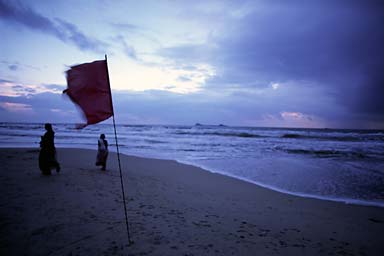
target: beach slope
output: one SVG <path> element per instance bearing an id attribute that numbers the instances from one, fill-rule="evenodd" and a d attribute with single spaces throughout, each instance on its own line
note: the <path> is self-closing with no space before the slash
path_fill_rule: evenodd
<path id="1" fill-rule="evenodd" d="M 131 240 L 135 243 L 128 245 L 117 160 L 116 154 L 110 153 L 106 172 L 94 166 L 96 151 L 81 149 L 58 149 L 58 159 L 62 167 L 58 175 L 54 170 L 51 176 L 42 176 L 38 168 L 38 149 L 10 149 L 2 148 L 0 156 L 0 255 L 381 255 L 384 250 L 384 208 L 354 205 L 293 196 L 273 191 L 239 180 L 209 172 L 193 166 L 181 164 L 174 161 L 150 159 L 121 155 Z"/>

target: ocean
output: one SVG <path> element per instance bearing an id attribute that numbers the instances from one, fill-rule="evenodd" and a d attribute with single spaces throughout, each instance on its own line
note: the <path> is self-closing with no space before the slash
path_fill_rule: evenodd
<path id="1" fill-rule="evenodd" d="M 308 197 L 358 204 L 384 206 L 384 130 L 311 129 L 242 127 L 203 125 L 196 124 L 191 126 L 171 125 L 117 125 L 119 149 L 123 154 L 162 159 L 170 159 L 204 168 L 209 171 L 226 175 L 285 193 Z M 57 147 L 96 149 L 98 136 L 103 132 L 109 142 L 111 151 L 116 151 L 113 126 L 109 124 L 97 124 L 78 130 L 74 124 L 53 124 L 55 135 L 55 142 Z M 0 147 L 39 147 L 40 136 L 44 134 L 44 125 L 39 123 L 0 123 Z"/>

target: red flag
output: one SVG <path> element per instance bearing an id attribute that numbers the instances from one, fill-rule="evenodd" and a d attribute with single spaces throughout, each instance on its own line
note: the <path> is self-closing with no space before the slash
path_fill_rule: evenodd
<path id="1" fill-rule="evenodd" d="M 107 119 L 113 115 L 113 110 L 111 94 L 108 75 L 107 64 L 106 60 L 101 60 L 99 61 L 95 61 L 91 63 L 86 63 L 74 66 L 72 66 L 70 70 L 67 71 L 67 89 L 62 92 L 65 93 L 69 96 L 71 100 L 81 108 L 87 120 L 87 124 L 83 126 L 97 123 Z"/>

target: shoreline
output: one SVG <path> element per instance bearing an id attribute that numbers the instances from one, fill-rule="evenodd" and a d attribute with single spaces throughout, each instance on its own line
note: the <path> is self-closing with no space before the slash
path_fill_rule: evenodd
<path id="1" fill-rule="evenodd" d="M 58 148 L 58 159 L 62 166 L 62 171 L 49 177 L 42 176 L 37 166 L 38 148 L 1 148 L 0 196 L 1 200 L 0 211 L 1 233 L 0 253 L 6 255 L 105 255 L 269 255 L 324 255 L 333 254 L 356 255 L 380 255 L 384 249 L 381 235 L 384 224 L 384 208 L 356 205 L 294 196 L 264 188 L 257 185 L 190 165 L 181 164 L 173 160 L 163 160 L 121 155 L 130 230 L 134 244 L 128 247 L 121 195 L 121 188 L 116 153 L 110 152 L 106 173 L 94 166 L 96 150 Z"/>
<path id="2" fill-rule="evenodd" d="M 271 185 L 267 185 L 256 181 L 238 176 L 225 173 L 208 168 L 208 167 L 191 162 L 181 160 L 173 159 L 169 159 L 153 157 L 148 157 L 139 155 L 120 153 L 120 154 L 125 156 L 132 157 L 136 157 L 145 159 L 149 159 L 170 161 L 174 161 L 181 164 L 188 165 L 198 168 L 210 173 L 221 175 L 252 184 L 262 188 L 285 194 L 305 198 L 321 200 L 340 203 L 348 205 L 357 205 L 384 208 L 384 202 L 370 201 L 363 200 L 359 199 L 346 198 L 340 197 L 330 197 L 318 195 L 299 192 L 294 192 L 276 187 Z M 91 145 L 89 148 L 84 148 L 62 147 L 57 149 L 63 149 L 96 150 Z M 29 147 L 1 147 L 0 145 L 0 149 L 5 149 L 9 148 L 18 149 L 25 149 L 27 148 L 34 149 Z M 110 152 L 116 153 L 116 150 L 110 150 Z"/>
<path id="3" fill-rule="evenodd" d="M 225 173 L 211 169 L 208 167 L 191 162 L 181 160 L 173 159 L 169 159 L 153 157 L 149 157 L 138 155 L 133 154 L 129 154 L 119 153 L 122 155 L 136 157 L 146 159 L 164 160 L 169 161 L 174 161 L 181 164 L 188 165 L 198 168 L 210 173 L 221 175 L 252 184 L 262 188 L 285 194 L 305 198 L 321 200 L 346 204 L 376 207 L 384 208 L 384 202 L 370 201 L 349 198 L 337 197 L 330 197 L 312 194 L 308 194 L 303 192 L 294 192 L 276 187 L 271 185 L 267 185 L 256 181 L 227 173 Z M 91 148 L 74 148 L 77 149 L 84 149 L 95 150 Z M 110 151 L 116 153 L 115 149 Z M 66 146 L 61 148 L 67 148 Z"/>
<path id="4" fill-rule="evenodd" d="M 256 186 L 273 191 L 288 195 L 301 197 L 304 198 L 314 199 L 340 203 L 350 205 L 348 204 L 354 205 L 367 206 L 384 208 L 384 202 L 368 201 L 356 199 L 346 198 L 335 198 L 317 195 L 302 193 L 298 192 L 294 192 L 276 187 L 275 186 L 267 185 L 249 179 L 234 175 L 217 171 L 211 170 L 209 168 L 192 163 L 171 159 L 152 158 L 154 159 L 163 160 L 168 160 L 175 161 L 181 164 L 190 165 L 195 167 L 200 168 L 208 172 L 229 177 L 238 180 L 249 183 Z M 140 156 L 133 155 L 131 156 L 146 158 L 148 158 Z"/>
<path id="5" fill-rule="evenodd" d="M 262 188 L 285 194 L 305 198 L 321 200 L 346 204 L 376 207 L 384 208 L 384 202 L 370 201 L 349 198 L 337 197 L 330 197 L 312 194 L 303 193 L 299 192 L 294 192 L 276 187 L 271 185 L 267 185 L 256 181 L 238 176 L 213 170 L 208 167 L 196 164 L 196 163 L 174 159 L 169 159 L 153 157 L 149 157 L 132 154 L 128 154 L 120 153 L 122 155 L 141 158 L 146 159 L 150 159 L 170 161 L 174 161 L 181 164 L 188 165 L 198 168 L 210 173 L 221 175 L 252 184 Z M 80 149 L 95 150 L 91 148 L 72 148 L 75 149 Z M 110 151 L 116 153 L 115 149 Z M 61 148 L 67 148 L 66 146 Z M 72 149 L 69 146 L 68 149 Z"/>

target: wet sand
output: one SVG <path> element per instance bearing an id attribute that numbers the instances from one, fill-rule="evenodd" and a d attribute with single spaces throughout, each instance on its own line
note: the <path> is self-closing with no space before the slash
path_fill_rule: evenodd
<path id="1" fill-rule="evenodd" d="M 58 175 L 53 169 L 52 176 L 42 176 L 38 168 L 38 149 L 10 149 L 2 148 L 0 156 L 0 255 L 381 255 L 384 250 L 384 208 L 368 206 L 350 205 L 342 203 L 293 196 L 266 189 L 243 181 L 205 171 L 193 166 L 181 164 L 174 161 L 150 159 L 121 155 L 131 239 L 134 244 L 128 245 L 117 160 L 116 154 L 110 153 L 106 173 L 94 166 L 96 151 L 80 149 L 58 149 L 58 158 L 63 168 Z"/>

